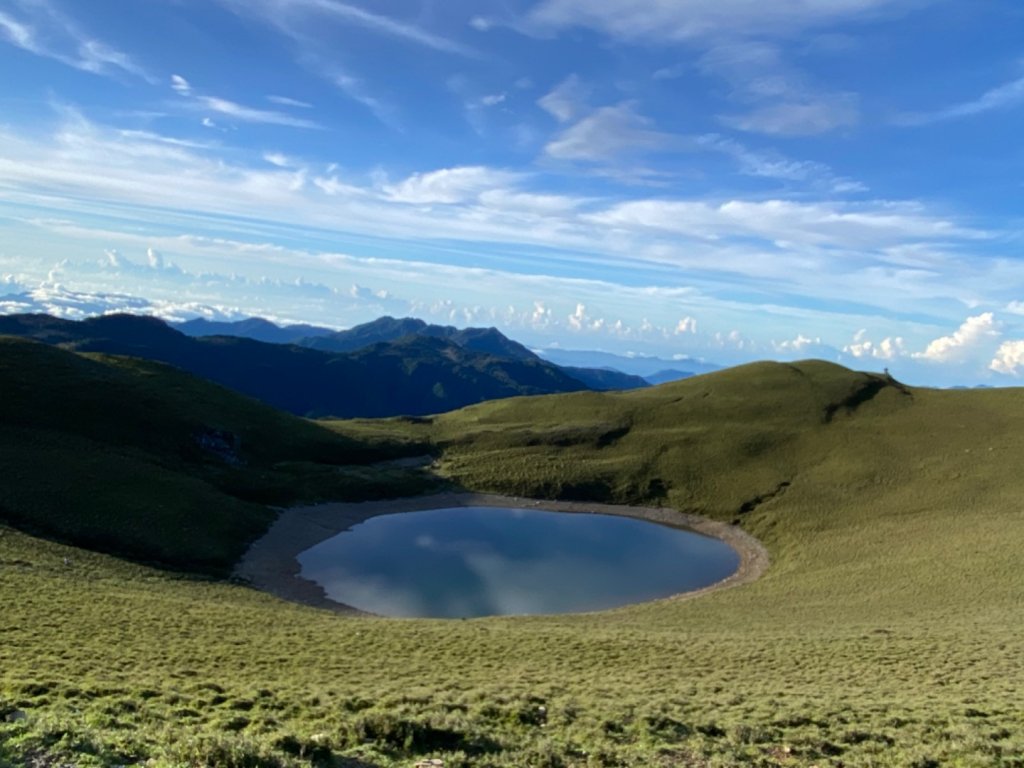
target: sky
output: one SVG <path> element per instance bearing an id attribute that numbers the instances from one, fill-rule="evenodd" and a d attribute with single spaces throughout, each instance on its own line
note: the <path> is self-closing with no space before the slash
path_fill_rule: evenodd
<path id="1" fill-rule="evenodd" d="M 462 326 L 493 326 L 531 346 L 698 358 L 725 365 L 760 359 L 822 358 L 926 385 L 1018 385 L 1024 370 L 1024 4 L 1016 0 L 88 0 L 0 0 L 0 312 L 47 311 L 68 317 L 127 310 L 175 319 L 260 317 L 343 328 L 387 314 Z"/>

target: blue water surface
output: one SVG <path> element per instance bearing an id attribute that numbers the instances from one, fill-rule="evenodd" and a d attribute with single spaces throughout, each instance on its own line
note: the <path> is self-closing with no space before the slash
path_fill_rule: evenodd
<path id="1" fill-rule="evenodd" d="M 496 615 L 550 614 L 600 610 L 663 597 L 708 586 L 729 576 L 739 567 L 739 554 L 722 541 L 688 531 L 626 517 L 490 507 L 464 507 L 375 516 L 300 554 L 301 575 L 321 585 L 331 599 L 384 616 L 457 618 Z"/>

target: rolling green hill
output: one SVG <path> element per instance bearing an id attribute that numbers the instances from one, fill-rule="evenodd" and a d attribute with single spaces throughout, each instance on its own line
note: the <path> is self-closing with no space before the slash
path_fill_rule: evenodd
<path id="1" fill-rule="evenodd" d="M 1024 741 L 1024 570 L 1019 566 L 1024 543 L 1024 390 L 942 391 L 904 387 L 888 378 L 810 360 L 795 364 L 758 363 L 630 393 L 580 393 L 498 401 L 427 419 L 337 422 L 324 425 L 351 445 L 435 452 L 440 475 L 454 486 L 526 496 L 661 504 L 741 524 L 765 543 L 773 563 L 759 582 L 693 599 L 668 599 L 600 614 L 451 621 L 337 617 L 227 584 L 191 581 L 7 530 L 0 538 L 0 715 L 16 715 L 0 727 L 0 766 L 54 754 L 79 765 L 410 766 L 422 758 L 443 758 L 445 766 L 1021 766 Z M 139 487 L 131 495 L 142 509 L 166 498 L 157 488 Z M 29 412 L 18 429 L 42 432 Z"/>
<path id="2" fill-rule="evenodd" d="M 76 354 L 38 343 L 0 336 L 0 518 L 81 545 L 182 568 L 225 574 L 251 540 L 261 534 L 274 517 L 265 504 L 348 495 L 381 495 L 383 487 L 365 479 L 365 464 L 423 450 L 421 446 L 371 445 L 346 438 L 313 423 L 283 413 L 165 365 L 129 358 Z M 390 478 L 400 487 L 405 478 Z"/>

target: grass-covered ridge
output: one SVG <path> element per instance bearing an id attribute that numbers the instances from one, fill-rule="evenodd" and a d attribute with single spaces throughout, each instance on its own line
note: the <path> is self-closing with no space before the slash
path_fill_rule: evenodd
<path id="1" fill-rule="evenodd" d="M 409 766 L 422 757 L 443 757 L 450 766 L 700 766 L 705 765 L 1020 766 L 1024 747 L 1024 603 L 1024 574 L 1019 566 L 1024 540 L 1024 390 L 941 391 L 903 387 L 885 378 L 811 361 L 793 365 L 757 364 L 628 394 L 581 394 L 494 402 L 429 419 L 332 423 L 332 430 L 358 444 L 429 446 L 440 457 L 439 471 L 453 483 L 478 491 L 664 504 L 738 523 L 766 543 L 773 565 L 757 583 L 694 600 L 666 600 L 602 614 L 453 622 L 342 618 L 281 602 L 240 587 L 191 581 L 6 531 L 0 538 L 0 715 L 23 711 L 27 719 L 0 725 L 0 765 L 46 752 L 71 756 L 78 764 L 267 765 Z"/>
<path id="2" fill-rule="evenodd" d="M 165 365 L 130 358 L 76 354 L 37 343 L 0 337 L 0 459 L 4 477 L 0 485 L 0 519 L 73 543 L 190 570 L 226 574 L 248 543 L 264 531 L 275 514 L 266 506 L 304 499 L 371 496 L 394 491 L 388 485 L 420 490 L 425 484 L 414 477 L 369 478 L 363 464 L 421 450 L 418 446 L 372 445 L 343 437 L 316 424 L 285 414 Z"/>

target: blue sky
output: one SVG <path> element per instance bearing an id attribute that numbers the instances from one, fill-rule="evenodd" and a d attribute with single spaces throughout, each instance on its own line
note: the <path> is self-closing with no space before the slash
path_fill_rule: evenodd
<path id="1" fill-rule="evenodd" d="M 866 369 L 888 368 L 912 383 L 1013 384 L 1024 371 L 1024 44 L 1024 6 L 1016 0 L 140 0 L 0 0 L 0 311 L 47 310 L 72 316 L 124 308 L 168 317 L 257 315 L 344 327 L 387 313 L 461 325 L 493 325 L 530 345 L 691 357 L 727 364 L 762 358 L 822 357 Z"/>

